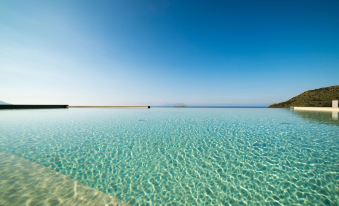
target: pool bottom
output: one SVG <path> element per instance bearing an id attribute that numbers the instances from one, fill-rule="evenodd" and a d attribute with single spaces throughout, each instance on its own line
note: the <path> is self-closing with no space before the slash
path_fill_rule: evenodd
<path id="1" fill-rule="evenodd" d="M 114 206 L 127 205 L 129 204 L 118 201 L 117 197 L 112 197 L 106 194 L 83 185 L 77 182 L 72 180 L 68 177 L 57 173 L 47 168 L 43 167 L 38 164 L 28 161 L 20 157 L 0 152 L 0 167 L 1 165 L 0 182 L 1 187 L 0 192 L 0 205 L 14 206 L 21 205 L 30 205 L 34 206 L 43 205 L 58 205 L 73 206 L 75 205 L 90 206 L 94 205 L 99 206 Z"/>

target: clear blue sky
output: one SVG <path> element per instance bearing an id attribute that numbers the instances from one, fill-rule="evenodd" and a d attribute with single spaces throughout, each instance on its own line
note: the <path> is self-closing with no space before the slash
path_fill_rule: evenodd
<path id="1" fill-rule="evenodd" d="M 53 103 L 115 105 L 149 104 L 153 105 L 181 103 L 207 105 L 265 105 L 287 99 L 305 90 L 339 84 L 339 0 L 275 0 L 221 1 L 149 0 L 40 0 L 1 0 L 0 5 L 0 100 L 12 103 Z"/>

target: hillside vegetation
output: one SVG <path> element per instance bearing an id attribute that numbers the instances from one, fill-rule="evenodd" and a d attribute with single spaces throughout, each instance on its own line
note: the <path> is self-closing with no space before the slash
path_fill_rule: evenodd
<path id="1" fill-rule="evenodd" d="M 338 100 L 339 98 L 339 85 L 335 86 L 327 87 L 307 91 L 284 102 L 273 104 L 268 107 L 273 108 L 287 108 L 293 106 L 315 107 L 331 107 L 332 101 L 333 100 Z"/>

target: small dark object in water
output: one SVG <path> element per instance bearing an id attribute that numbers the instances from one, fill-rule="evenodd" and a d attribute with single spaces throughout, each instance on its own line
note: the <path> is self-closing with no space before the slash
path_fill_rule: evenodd
<path id="1" fill-rule="evenodd" d="M 264 143 L 257 142 L 252 145 L 254 147 L 261 148 L 265 148 L 268 146 L 266 145 L 268 144 Z"/>

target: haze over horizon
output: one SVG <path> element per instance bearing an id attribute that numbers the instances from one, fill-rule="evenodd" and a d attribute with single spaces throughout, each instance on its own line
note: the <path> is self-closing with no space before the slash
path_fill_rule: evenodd
<path id="1" fill-rule="evenodd" d="M 339 1 L 331 0 L 319 0 L 311 1 L 301 0 L 271 1 L 265 0 L 255 1 L 245 0 L 237 1 L 135 0 L 114 1 L 102 0 L 62 0 L 58 1 L 46 0 L 2 0 L 0 6 L 0 100 L 14 104 L 59 104 L 82 105 L 162 105 L 175 104 L 198 105 L 265 105 L 286 100 L 304 91 L 339 84 Z"/>

